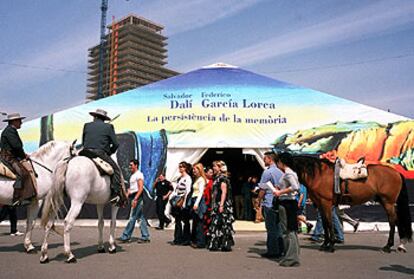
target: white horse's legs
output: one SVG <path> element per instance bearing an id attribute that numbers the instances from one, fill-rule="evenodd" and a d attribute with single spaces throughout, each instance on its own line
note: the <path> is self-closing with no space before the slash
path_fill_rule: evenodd
<path id="1" fill-rule="evenodd" d="M 70 232 L 73 226 L 76 219 L 79 214 L 82 207 L 83 202 L 80 202 L 75 200 L 71 200 L 71 206 L 69 211 L 65 219 L 64 224 L 64 252 L 67 257 L 66 263 L 72 263 L 76 262 L 76 258 L 75 257 L 72 253 L 70 247 Z"/>
<path id="2" fill-rule="evenodd" d="M 52 216 L 51 220 L 48 222 L 45 228 L 45 232 L 44 239 L 42 244 L 41 249 L 40 263 L 47 263 L 49 262 L 48 253 L 47 255 L 48 249 L 48 242 L 47 242 L 50 231 L 54 224 L 54 216 Z"/>
<path id="3" fill-rule="evenodd" d="M 103 229 L 104 225 L 103 212 L 104 205 L 100 204 L 97 205 L 98 224 L 98 231 L 99 235 L 98 244 L 98 253 L 105 253 L 105 249 L 103 243 Z"/>
<path id="4" fill-rule="evenodd" d="M 110 227 L 109 248 L 109 253 L 114 253 L 116 252 L 115 237 L 115 233 L 116 223 L 117 213 L 119 208 L 113 205 L 112 204 L 111 211 L 111 223 Z"/>
<path id="5" fill-rule="evenodd" d="M 33 203 L 28 206 L 27 213 L 26 230 L 24 244 L 25 249 L 27 253 L 30 253 L 35 251 L 35 247 L 33 245 L 31 240 L 32 230 L 34 226 L 41 204 L 41 201 L 34 201 Z"/>

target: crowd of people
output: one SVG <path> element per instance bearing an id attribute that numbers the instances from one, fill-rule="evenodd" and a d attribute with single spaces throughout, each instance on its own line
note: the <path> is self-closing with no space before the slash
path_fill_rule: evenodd
<path id="1" fill-rule="evenodd" d="M 171 245 L 190 246 L 197 249 L 206 248 L 211 251 L 231 251 L 234 244 L 233 233 L 233 224 L 235 220 L 233 210 L 233 195 L 227 165 L 222 161 L 214 161 L 211 168 L 205 168 L 201 163 L 191 164 L 184 161 L 178 164 L 179 177 L 173 182 L 168 182 L 162 173 L 156 180 L 154 185 L 159 223 L 157 229 L 161 230 L 172 221 L 172 216 L 175 220 L 174 235 Z M 289 153 L 284 153 L 277 155 L 273 152 L 268 152 L 263 156 L 266 167 L 258 183 L 256 177 L 252 177 L 246 182 L 250 184 L 247 188 L 250 194 L 257 193 L 256 201 L 251 202 L 252 207 L 259 207 L 263 215 L 267 232 L 266 253 L 262 257 L 278 259 L 280 266 L 296 266 L 300 265 L 299 256 L 300 248 L 297 235 L 298 227 L 298 222 L 306 222 L 304 215 L 303 201 L 306 197 L 300 184 L 297 175 L 292 169 L 292 159 Z M 141 237 L 139 243 L 148 242 L 147 229 L 143 229 L 141 224 Z M 141 194 L 141 187 L 133 187 L 132 195 L 134 202 Z M 130 239 L 128 224 L 120 239 Z M 134 225 L 138 217 L 133 209 L 130 220 Z M 133 174 L 137 172 L 135 162 L 132 161 L 131 170 Z M 139 174 L 140 180 L 137 185 L 143 184 L 143 176 Z M 137 206 L 133 203 L 133 207 Z"/>
<path id="2" fill-rule="evenodd" d="M 234 231 L 233 226 L 234 221 L 231 188 L 226 165 L 223 161 L 214 161 L 211 168 L 206 168 L 200 163 L 192 165 L 184 161 L 179 163 L 178 168 L 180 175 L 176 182 L 171 183 L 166 181 L 163 175 L 159 177 L 154 185 L 157 193 L 157 201 L 161 196 L 162 200 L 156 203 L 161 205 L 157 210 L 160 221 L 158 229 L 163 229 L 164 224 L 171 221 L 165 214 L 165 209 L 168 200 L 171 214 L 175 218 L 174 238 L 171 242 L 172 245 L 190 246 L 194 248 L 206 248 L 211 251 L 231 251 L 234 244 L 233 235 Z M 158 194 L 161 183 L 168 184 L 169 191 L 164 195 Z M 190 220 L 193 225 L 190 227 Z"/>

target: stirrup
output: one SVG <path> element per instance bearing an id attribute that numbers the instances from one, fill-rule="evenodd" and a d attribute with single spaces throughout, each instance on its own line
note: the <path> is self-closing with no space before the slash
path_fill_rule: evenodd
<path id="1" fill-rule="evenodd" d="M 11 206 L 14 207 L 16 207 L 20 205 L 20 201 L 18 200 L 16 201 L 14 201 Z"/>
<path id="2" fill-rule="evenodd" d="M 108 201 L 112 204 L 118 204 L 120 200 L 120 197 L 118 196 L 116 196 L 112 198 Z"/>

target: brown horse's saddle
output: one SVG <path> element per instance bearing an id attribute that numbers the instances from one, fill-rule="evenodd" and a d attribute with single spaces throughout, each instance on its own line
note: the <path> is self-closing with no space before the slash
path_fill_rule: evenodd
<path id="1" fill-rule="evenodd" d="M 339 160 L 338 165 L 340 169 L 339 171 L 339 175 L 341 179 L 345 180 L 349 179 L 351 180 L 355 180 L 365 178 L 368 176 L 367 166 L 366 166 L 364 158 L 360 158 L 357 163 L 353 164 L 346 163 L 344 159 L 337 159 Z"/>
<path id="2" fill-rule="evenodd" d="M 1 176 L 12 179 L 12 180 L 16 180 L 17 177 L 16 176 L 14 172 L 7 166 L 2 162 L 0 160 L 0 176 Z"/>

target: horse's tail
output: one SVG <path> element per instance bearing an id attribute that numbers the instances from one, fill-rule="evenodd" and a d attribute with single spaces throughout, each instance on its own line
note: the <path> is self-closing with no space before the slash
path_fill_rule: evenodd
<path id="1" fill-rule="evenodd" d="M 45 227 L 52 216 L 58 216 L 60 208 L 64 204 L 63 197 L 63 193 L 65 185 L 66 172 L 68 165 L 68 161 L 61 161 L 57 165 L 53 175 L 53 185 L 46 197 L 42 213 L 41 224 L 42 227 Z"/>
<path id="2" fill-rule="evenodd" d="M 412 224 L 408 198 L 408 193 L 404 177 L 402 176 L 401 175 L 402 183 L 402 187 L 397 200 L 397 224 L 399 236 L 401 240 L 405 240 L 409 242 L 413 241 L 412 240 Z"/>

